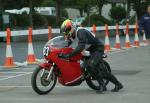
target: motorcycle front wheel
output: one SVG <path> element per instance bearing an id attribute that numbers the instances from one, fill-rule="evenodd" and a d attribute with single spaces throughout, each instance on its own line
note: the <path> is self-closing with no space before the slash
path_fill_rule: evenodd
<path id="1" fill-rule="evenodd" d="M 53 71 L 52 73 L 48 79 L 47 81 L 47 77 L 49 73 L 49 71 L 44 69 L 45 68 L 37 67 L 34 71 L 32 75 L 31 80 L 32 87 L 35 92 L 39 94 L 46 94 L 50 92 L 55 86 L 57 81 L 57 77 Z"/>
<path id="2" fill-rule="evenodd" d="M 91 76 L 89 76 L 86 80 L 87 85 L 92 89 L 95 90 L 99 90 L 99 84 L 96 79 L 95 79 Z M 107 72 L 111 72 L 111 69 L 108 63 L 104 60 L 102 61 L 104 66 L 104 67 L 106 71 Z M 105 80 L 104 78 L 104 84 L 107 85 L 108 85 L 109 81 L 110 80 Z"/>

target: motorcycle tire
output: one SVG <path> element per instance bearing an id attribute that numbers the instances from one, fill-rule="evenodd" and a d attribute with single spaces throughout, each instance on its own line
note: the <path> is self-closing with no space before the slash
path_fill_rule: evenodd
<path id="1" fill-rule="evenodd" d="M 53 91 L 53 88 L 55 87 L 57 80 L 57 76 L 53 73 L 55 72 L 52 72 L 53 78 L 53 83 L 48 90 L 44 91 L 40 90 L 40 89 L 37 84 L 37 82 L 36 84 L 37 80 L 36 82 L 38 74 L 42 69 L 42 68 L 38 66 L 34 71 L 31 78 L 31 84 L 33 89 L 36 93 L 40 94 L 40 95 L 49 93 L 52 89 Z M 44 84 L 47 85 L 49 84 Z M 41 76 L 41 78 L 42 78 L 42 77 Z M 46 77 L 45 76 L 45 78 L 46 78 Z"/>
<path id="2" fill-rule="evenodd" d="M 86 79 L 86 82 L 89 87 L 94 90 L 99 90 L 99 85 L 95 85 L 93 82 L 93 79 L 90 79 L 93 77 L 90 77 Z M 104 60 L 103 61 L 106 71 L 107 72 L 111 72 L 111 69 L 109 64 Z M 105 85 L 108 85 L 109 81 L 110 80 L 104 80 Z"/>
<path id="3" fill-rule="evenodd" d="M 111 69 L 109 64 L 104 60 L 103 61 L 105 68 L 106 72 L 111 72 Z M 105 85 L 108 85 L 109 81 L 110 80 L 105 80 Z"/>

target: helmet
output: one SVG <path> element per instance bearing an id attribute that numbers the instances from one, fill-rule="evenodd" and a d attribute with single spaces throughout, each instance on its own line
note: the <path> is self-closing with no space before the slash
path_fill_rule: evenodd
<path id="1" fill-rule="evenodd" d="M 66 20 L 62 23 L 60 31 L 64 34 L 68 36 L 71 36 L 73 34 L 70 32 L 72 27 L 73 27 L 73 24 L 71 20 L 68 19 Z"/>

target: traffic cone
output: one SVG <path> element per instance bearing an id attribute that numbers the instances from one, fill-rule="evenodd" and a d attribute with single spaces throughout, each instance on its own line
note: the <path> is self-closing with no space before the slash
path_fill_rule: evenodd
<path id="1" fill-rule="evenodd" d="M 48 40 L 52 39 L 52 30 L 50 25 L 48 28 Z"/>
<path id="2" fill-rule="evenodd" d="M 127 22 L 126 27 L 126 33 L 125 44 L 125 48 L 130 48 L 131 47 L 130 43 L 129 34 L 129 26 Z"/>
<path id="3" fill-rule="evenodd" d="M 7 31 L 7 34 L 6 43 L 7 41 L 6 45 L 7 43 L 6 50 L 6 57 L 4 67 L 8 68 L 17 67 L 14 63 L 12 51 L 11 46 L 10 40 L 11 36 L 11 33 L 10 28 L 7 28 L 6 33 Z"/>
<path id="4" fill-rule="evenodd" d="M 109 25 L 105 24 L 105 51 L 107 52 L 111 51 L 111 49 L 109 39 L 108 26 Z"/>
<path id="5" fill-rule="evenodd" d="M 145 33 L 143 33 L 143 42 L 145 46 L 146 44 L 147 46 L 148 42 L 146 39 Z"/>
<path id="6" fill-rule="evenodd" d="M 32 28 L 30 26 L 29 30 L 28 41 L 28 50 L 27 63 L 29 64 L 33 64 L 38 63 L 36 61 L 36 57 L 35 57 L 32 43 Z"/>
<path id="7" fill-rule="evenodd" d="M 96 26 L 97 25 L 93 24 L 92 29 L 93 33 L 96 33 Z"/>
<path id="8" fill-rule="evenodd" d="M 138 26 L 136 22 L 135 29 L 135 34 L 134 45 L 135 47 L 139 47 L 140 46 L 139 43 L 138 30 Z"/>
<path id="9" fill-rule="evenodd" d="M 121 49 L 121 47 L 119 35 L 119 26 L 120 25 L 116 24 L 116 39 L 115 48 L 117 49 Z"/>

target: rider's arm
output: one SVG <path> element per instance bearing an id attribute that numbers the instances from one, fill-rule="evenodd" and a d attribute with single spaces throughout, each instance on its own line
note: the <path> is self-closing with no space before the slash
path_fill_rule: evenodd
<path id="1" fill-rule="evenodd" d="M 78 30 L 77 35 L 77 36 L 79 40 L 78 45 L 69 55 L 69 57 L 72 57 L 81 52 L 85 49 L 86 40 L 85 33 L 83 30 Z"/>

